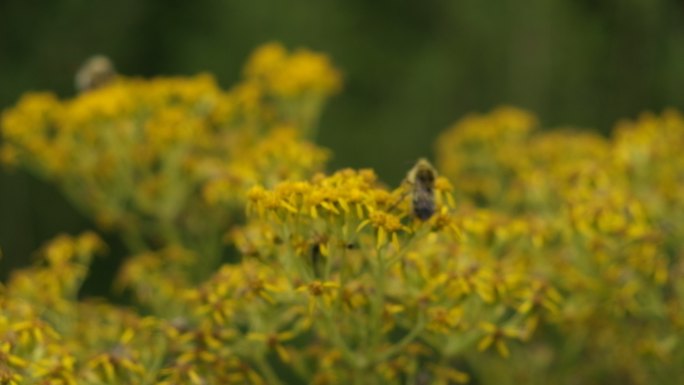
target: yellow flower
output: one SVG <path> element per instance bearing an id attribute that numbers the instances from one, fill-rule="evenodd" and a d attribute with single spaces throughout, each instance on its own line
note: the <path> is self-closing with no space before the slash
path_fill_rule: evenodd
<path id="1" fill-rule="evenodd" d="M 427 328 L 435 333 L 448 334 L 453 333 L 453 329 L 462 323 L 464 310 L 460 307 L 454 307 L 450 309 L 442 306 L 437 306 L 428 309 L 428 319 L 429 319 Z"/>
<path id="2" fill-rule="evenodd" d="M 441 366 L 430 363 L 426 366 L 434 376 L 436 380 L 441 381 L 437 383 L 447 384 L 452 382 L 461 384 L 469 382 L 470 376 L 466 373 L 449 366 Z"/>
<path id="3" fill-rule="evenodd" d="M 296 334 L 291 331 L 283 331 L 285 332 L 271 333 L 268 334 L 252 332 L 247 335 L 246 339 L 253 341 L 258 341 L 266 344 L 269 349 L 274 349 L 277 353 L 280 359 L 285 363 L 290 363 L 292 359 L 291 355 L 288 350 L 283 346 L 283 342 L 286 342 L 295 338 Z"/>
<path id="4" fill-rule="evenodd" d="M 485 334 L 478 344 L 477 347 L 479 351 L 483 351 L 487 349 L 492 345 L 494 345 L 500 355 L 504 358 L 508 358 L 510 355 L 510 351 L 505 342 L 504 338 L 512 338 L 521 339 L 522 335 L 519 330 L 509 327 L 501 327 L 489 322 L 480 322 L 480 328 Z"/>
<path id="5" fill-rule="evenodd" d="M 397 234 L 399 231 L 410 232 L 409 228 L 401 224 L 399 217 L 388 213 L 374 210 L 370 212 L 369 218 L 360 223 L 357 228 L 357 232 L 360 232 L 367 224 L 371 224 L 376 230 L 376 247 L 381 249 L 390 239 L 395 248 L 400 249 L 399 239 Z"/>
<path id="6" fill-rule="evenodd" d="M 287 53 L 286 49 L 280 43 L 272 42 L 263 45 L 253 52 L 247 62 L 245 69 L 245 74 L 248 76 L 258 77 L 265 76 L 278 70 L 278 69 L 286 59 Z"/>
<path id="7" fill-rule="evenodd" d="M 309 314 L 313 314 L 314 310 L 319 306 L 319 298 L 321 304 L 325 307 L 330 307 L 334 301 L 338 298 L 340 285 L 338 282 L 332 281 L 321 281 L 315 280 L 306 285 L 303 285 L 297 288 L 297 292 L 303 292 L 308 294 L 308 309 Z"/>

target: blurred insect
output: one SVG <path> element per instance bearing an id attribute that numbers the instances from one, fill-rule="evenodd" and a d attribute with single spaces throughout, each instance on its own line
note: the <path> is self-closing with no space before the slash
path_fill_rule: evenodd
<path id="1" fill-rule="evenodd" d="M 412 212 L 414 216 L 423 221 L 427 220 L 435 213 L 435 201 L 434 186 L 437 176 L 437 172 L 427 159 L 421 158 L 408 173 L 406 177 L 402 183 L 406 191 L 401 195 L 398 202 L 391 206 L 388 210 L 392 209 L 410 193 L 412 206 Z"/>
<path id="2" fill-rule="evenodd" d="M 423 221 L 428 219 L 435 213 L 435 201 L 434 186 L 437 173 L 433 166 L 424 158 L 418 160 L 415 166 L 407 173 L 406 182 L 411 186 L 412 206 L 414 215 Z"/>
<path id="3" fill-rule="evenodd" d="M 78 70 L 75 79 L 76 88 L 81 93 L 89 91 L 102 87 L 112 81 L 116 75 L 115 69 L 110 59 L 102 55 L 95 55 L 87 60 Z"/>

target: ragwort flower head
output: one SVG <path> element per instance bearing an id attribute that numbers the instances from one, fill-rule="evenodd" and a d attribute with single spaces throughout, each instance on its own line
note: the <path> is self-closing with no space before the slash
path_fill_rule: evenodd
<path id="1" fill-rule="evenodd" d="M 3 140 L 2 158 L 43 178 L 55 181 L 74 204 L 104 227 L 120 231 L 132 251 L 141 252 L 178 243 L 191 249 L 202 249 L 209 266 L 216 267 L 222 251 L 221 237 L 230 226 L 241 218 L 247 189 L 256 184 L 272 186 L 279 181 L 290 179 L 304 179 L 321 170 L 328 157 L 328 152 L 307 140 L 326 99 L 339 87 L 339 75 L 324 55 L 302 50 L 291 54 L 283 53 L 281 65 L 272 66 L 258 63 L 268 61 L 256 53 L 255 64 L 249 64 L 245 79 L 229 91 L 222 90 L 211 75 L 203 74 L 191 77 L 162 77 L 147 79 L 118 76 L 71 99 L 60 100 L 50 93 L 26 94 L 14 108 L 3 112 L 0 134 Z"/>

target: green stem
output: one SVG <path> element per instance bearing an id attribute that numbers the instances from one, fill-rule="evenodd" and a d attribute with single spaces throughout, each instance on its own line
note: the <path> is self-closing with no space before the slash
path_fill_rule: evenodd
<path id="1" fill-rule="evenodd" d="M 410 246 L 412 246 L 417 240 L 422 238 L 423 236 L 427 234 L 429 229 L 424 225 L 417 233 L 413 233 L 406 243 L 396 254 L 387 261 L 387 267 L 391 266 L 398 261 L 410 250 Z"/>
<path id="2" fill-rule="evenodd" d="M 358 358 L 345 342 L 342 338 L 337 327 L 337 325 L 334 321 L 330 313 L 319 303 L 319 308 L 324 316 L 325 321 L 331 338 L 336 347 L 341 350 L 343 355 L 347 360 L 354 368 L 361 366 L 359 363 L 360 361 Z"/>
<path id="3" fill-rule="evenodd" d="M 145 251 L 149 250 L 149 248 L 141 236 L 139 231 L 135 231 L 137 230 L 128 228 L 128 227 L 122 230 L 122 239 L 124 243 L 131 253 L 136 254 Z"/>
<path id="4" fill-rule="evenodd" d="M 368 349 L 373 355 L 377 354 L 377 350 L 382 340 L 382 322 L 383 308 L 385 297 L 385 281 L 386 267 L 384 257 L 383 249 L 379 249 L 377 261 L 373 266 L 374 273 L 375 289 L 371 305 L 371 322 L 372 326 L 370 335 L 370 339 Z"/>
<path id="5" fill-rule="evenodd" d="M 375 358 L 374 363 L 379 363 L 387 360 L 399 353 L 409 344 L 414 341 L 423 330 L 425 326 L 425 316 L 423 312 L 419 312 L 418 319 L 416 323 L 409 333 L 404 336 L 399 342 L 394 345 L 389 349 L 382 354 Z"/>
<path id="6" fill-rule="evenodd" d="M 282 385 L 282 383 L 275 372 L 270 365 L 261 354 L 254 357 L 255 363 L 260 372 L 263 374 L 266 379 L 268 384 L 278 385 Z"/>

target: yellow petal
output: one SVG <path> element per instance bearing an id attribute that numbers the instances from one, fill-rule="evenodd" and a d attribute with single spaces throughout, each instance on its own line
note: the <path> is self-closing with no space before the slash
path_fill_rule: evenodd
<path id="1" fill-rule="evenodd" d="M 134 332 L 131 328 L 127 328 L 122 335 L 120 339 L 120 343 L 125 344 L 126 344 L 131 341 L 134 336 Z"/>
<path id="2" fill-rule="evenodd" d="M 392 236 L 392 243 L 395 249 L 398 250 L 400 249 L 400 244 L 397 233 L 393 231 Z"/>
<path id="3" fill-rule="evenodd" d="M 477 347 L 478 351 L 483 351 L 487 349 L 494 341 L 494 339 L 492 335 L 487 335 L 479 342 Z"/>
<path id="4" fill-rule="evenodd" d="M 504 358 L 508 358 L 510 354 L 510 352 L 503 340 L 498 340 L 496 343 L 496 348 L 500 355 Z"/>
<path id="5" fill-rule="evenodd" d="M 319 247 L 320 251 L 323 256 L 328 257 L 329 255 L 329 248 L 326 242 L 319 245 Z"/>
<path id="6" fill-rule="evenodd" d="M 379 227 L 377 231 L 377 239 L 376 244 L 377 248 L 379 248 L 383 246 L 387 241 L 387 235 L 385 230 L 381 227 Z"/>
<path id="7" fill-rule="evenodd" d="M 370 220 L 364 220 L 358 225 L 356 230 L 357 234 L 359 232 L 366 226 L 370 223 Z"/>
<path id="8" fill-rule="evenodd" d="M 276 348 L 277 354 L 284 363 L 288 363 L 291 361 L 291 357 L 289 353 L 282 345 L 278 344 L 277 343 Z"/>

